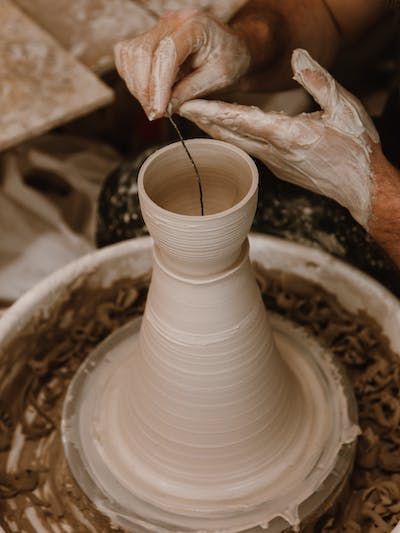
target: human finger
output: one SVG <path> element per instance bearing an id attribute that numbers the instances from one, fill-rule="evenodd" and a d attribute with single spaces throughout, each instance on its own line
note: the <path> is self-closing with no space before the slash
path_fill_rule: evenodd
<path id="1" fill-rule="evenodd" d="M 198 127 L 213 138 L 219 140 L 225 141 L 234 145 L 257 158 L 261 159 L 265 156 L 266 148 L 265 143 L 245 137 L 231 130 L 215 124 L 211 124 L 197 123 Z"/>
<path id="2" fill-rule="evenodd" d="M 304 50 L 300 49 L 296 49 L 292 55 L 292 66 L 294 73 L 294 77 L 314 98 L 325 112 L 325 116 L 331 125 L 344 133 L 356 136 L 367 133 L 374 142 L 379 142 L 379 137 L 372 121 L 359 100 L 342 86 L 321 66 Z"/>
<path id="3" fill-rule="evenodd" d="M 215 139 L 224 141 L 232 144 L 243 150 L 261 161 L 269 167 L 271 171 L 281 178 L 292 183 L 297 183 L 291 172 L 288 172 L 284 166 L 282 168 L 282 154 L 280 150 L 271 144 L 241 135 L 239 133 L 210 122 L 206 123 L 207 122 L 197 122 L 198 127 Z M 307 178 L 300 182 L 307 187 Z"/>
<path id="4" fill-rule="evenodd" d="M 208 62 L 181 79 L 172 90 L 171 101 L 173 109 L 177 111 L 183 103 L 226 88 L 230 84 L 231 80 L 224 73 L 223 68 L 220 64 L 212 62 Z"/>
<path id="5" fill-rule="evenodd" d="M 293 51 L 291 62 L 295 80 L 302 85 L 304 89 L 312 95 L 315 100 L 326 112 L 331 113 L 337 109 L 339 101 L 338 85 L 334 79 L 327 70 L 322 67 L 318 62 L 314 60 L 306 50 L 301 49 L 297 49 Z"/>
<path id="6" fill-rule="evenodd" d="M 275 112 L 265 113 L 256 107 L 252 107 L 215 101 L 199 100 L 193 100 L 183 104 L 179 109 L 179 113 L 186 118 L 200 124 L 205 124 L 210 123 L 238 133 L 249 138 L 263 142 L 268 142 L 279 147 L 287 147 L 298 139 L 299 135 L 298 128 L 298 123 L 295 119 L 284 114 Z"/>
<path id="7" fill-rule="evenodd" d="M 129 90 L 139 101 L 148 115 L 152 113 L 149 89 L 149 83 L 151 72 L 154 53 L 160 41 L 182 23 L 181 22 L 191 14 L 194 10 L 186 10 L 182 13 L 171 13 L 161 18 L 157 24 L 149 31 L 133 39 L 120 42 L 114 47 L 116 67 L 120 75 L 124 79 Z"/>
<path id="8" fill-rule="evenodd" d="M 196 18 L 187 20 L 177 29 L 164 37 L 158 45 L 154 53 L 151 75 L 149 85 L 149 92 L 152 111 L 152 118 L 159 118 L 164 114 L 171 99 L 171 94 L 172 88 L 176 81 L 180 68 L 189 56 L 197 52 L 205 43 L 205 32 L 201 23 Z"/>

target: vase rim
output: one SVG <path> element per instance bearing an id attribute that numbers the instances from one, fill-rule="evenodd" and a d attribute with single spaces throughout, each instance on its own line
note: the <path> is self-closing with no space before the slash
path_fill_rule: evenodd
<path id="1" fill-rule="evenodd" d="M 181 141 L 174 142 L 157 150 L 147 158 L 140 168 L 138 176 L 138 187 L 139 197 L 144 197 L 146 201 L 156 210 L 178 220 L 192 221 L 194 222 L 215 220 L 227 216 L 243 207 L 254 195 L 258 191 L 259 177 L 259 173 L 256 165 L 252 158 L 243 150 L 227 142 L 213 139 L 203 138 L 186 139 L 185 142 L 189 146 L 193 144 L 200 145 L 218 145 L 230 150 L 240 156 L 248 165 L 251 176 L 251 183 L 246 193 L 241 200 L 229 208 L 210 215 L 187 215 L 171 211 L 162 207 L 150 198 L 144 185 L 144 178 L 146 171 L 153 161 L 162 154 L 166 153 L 173 150 L 182 145 Z"/>

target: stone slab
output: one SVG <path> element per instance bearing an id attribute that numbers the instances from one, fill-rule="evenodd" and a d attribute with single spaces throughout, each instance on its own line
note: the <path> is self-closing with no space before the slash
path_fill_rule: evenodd
<path id="1" fill-rule="evenodd" d="M 0 19 L 1 23 L 0 46 L 0 149 L 5 149 L 95 109 L 111 101 L 113 97 L 113 92 L 91 72 L 65 51 L 57 41 L 35 23 L 11 2 L 7 0 L 0 0 Z"/>
<path id="2" fill-rule="evenodd" d="M 114 67 L 113 47 L 116 42 L 132 37 L 149 29 L 156 21 L 155 15 L 138 1 L 123 0 L 15 0 L 18 6 L 22 9 L 34 20 L 50 33 L 77 59 L 96 72 L 101 74 Z"/>

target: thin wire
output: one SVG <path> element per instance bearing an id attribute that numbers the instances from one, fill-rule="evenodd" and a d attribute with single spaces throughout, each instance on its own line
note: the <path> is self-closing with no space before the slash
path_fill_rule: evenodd
<path id="1" fill-rule="evenodd" d="M 204 216 L 204 210 L 203 191 L 201 179 L 198 169 L 191 154 L 188 149 L 180 130 L 176 123 L 168 112 L 168 118 L 170 122 L 174 128 L 193 167 L 195 173 L 198 186 L 199 190 L 200 199 L 201 215 Z"/>

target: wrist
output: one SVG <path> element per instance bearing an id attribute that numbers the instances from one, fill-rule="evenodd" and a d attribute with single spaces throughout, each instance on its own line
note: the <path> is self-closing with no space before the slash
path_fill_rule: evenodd
<path id="1" fill-rule="evenodd" d="M 375 145 L 372 153 L 371 160 L 373 171 L 374 190 L 372 198 L 371 213 L 368 224 L 368 229 L 372 237 L 380 244 L 400 268 L 400 171 L 393 166 L 384 156 L 379 145 Z"/>

